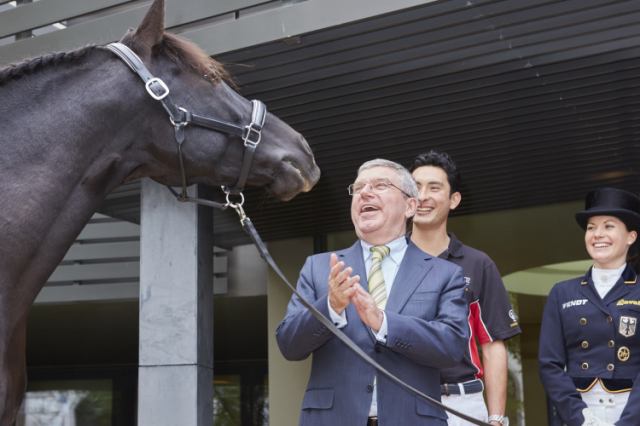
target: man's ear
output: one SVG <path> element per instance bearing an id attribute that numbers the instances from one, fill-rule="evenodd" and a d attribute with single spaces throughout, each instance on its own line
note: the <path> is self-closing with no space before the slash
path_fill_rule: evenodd
<path id="1" fill-rule="evenodd" d="M 450 199 L 450 210 L 453 210 L 460 204 L 461 200 L 461 194 L 458 192 L 457 192 L 453 194 Z"/>
<path id="2" fill-rule="evenodd" d="M 416 214 L 417 206 L 417 199 L 415 198 L 408 198 L 407 201 L 407 208 L 405 214 L 406 219 L 412 217 Z"/>
<path id="3" fill-rule="evenodd" d="M 140 25 L 135 31 L 129 30 L 122 38 L 120 42 L 126 45 L 143 58 L 148 58 L 151 56 L 152 48 L 162 42 L 165 28 L 164 19 L 164 0 L 155 0 L 148 11 Z"/>

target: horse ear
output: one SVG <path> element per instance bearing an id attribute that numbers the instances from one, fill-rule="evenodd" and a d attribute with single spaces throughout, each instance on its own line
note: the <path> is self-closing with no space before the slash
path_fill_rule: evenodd
<path id="1" fill-rule="evenodd" d="M 146 14 L 137 30 L 134 32 L 130 30 L 123 36 L 120 42 L 126 45 L 140 55 L 146 57 L 150 57 L 152 48 L 162 42 L 165 27 L 164 20 L 164 0 L 155 0 Z"/>

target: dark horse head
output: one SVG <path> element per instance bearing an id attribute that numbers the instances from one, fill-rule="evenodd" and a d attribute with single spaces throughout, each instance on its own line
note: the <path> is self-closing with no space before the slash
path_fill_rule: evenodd
<path id="1" fill-rule="evenodd" d="M 120 41 L 141 57 L 151 72 L 165 82 L 171 91 L 171 96 L 176 104 L 199 114 L 217 118 L 240 125 L 249 124 L 251 116 L 251 103 L 229 88 L 224 81 L 229 78 L 223 67 L 195 45 L 178 37 L 164 32 L 164 5 L 162 1 L 155 1 L 139 28 L 128 32 Z M 309 191 L 319 178 L 319 170 L 315 164 L 309 147 L 304 138 L 272 114 L 267 115 L 260 146 L 256 153 L 247 184 L 265 187 L 270 194 L 282 200 L 288 200 L 301 191 Z M 189 184 L 196 183 L 233 186 L 238 177 L 244 149 L 240 139 L 202 128 L 190 127 L 187 133 L 187 144 L 183 147 Z M 156 149 L 157 160 L 164 164 L 175 164 L 176 144 L 172 129 L 158 104 L 150 102 L 160 114 L 148 114 L 145 125 L 149 129 L 148 140 Z M 127 180 L 141 175 L 148 176 L 161 183 L 179 187 L 181 180 L 173 170 L 158 169 L 151 173 L 144 170 L 134 172 Z M 135 76 L 126 79 L 140 86 Z M 138 87 L 137 94 L 146 97 L 146 93 Z"/>
<path id="2" fill-rule="evenodd" d="M 161 104 L 149 96 L 142 81 L 120 58 L 104 47 L 88 46 L 75 51 L 49 54 L 0 68 L 0 248 L 0 426 L 11 425 L 23 398 L 26 387 L 25 350 L 25 327 L 27 314 L 37 295 L 82 229 L 109 193 L 123 183 L 136 178 L 149 177 L 161 183 L 176 186 L 182 183 L 174 128 Z M 243 126 L 251 122 L 252 104 L 224 84 L 228 76 L 223 67 L 190 42 L 164 32 L 164 1 L 155 0 L 138 29 L 127 32 L 121 41 L 138 55 L 153 75 L 162 79 L 170 89 L 174 103 L 195 113 Z M 303 137 L 273 115 L 268 114 L 247 181 L 249 185 L 264 186 L 269 193 L 282 200 L 288 200 L 301 191 L 309 191 L 320 177 L 310 149 Z M 187 184 L 236 185 L 243 161 L 244 144 L 240 137 L 197 127 L 188 127 L 182 147 Z"/>

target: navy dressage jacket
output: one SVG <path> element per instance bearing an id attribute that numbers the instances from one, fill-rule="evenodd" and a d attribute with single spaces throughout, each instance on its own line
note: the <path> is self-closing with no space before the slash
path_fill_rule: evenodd
<path id="1" fill-rule="evenodd" d="M 631 394 L 617 426 L 637 426 L 640 422 L 640 385 L 634 386 L 640 373 L 640 331 L 637 327 L 637 322 L 640 317 L 640 285 L 633 267 L 627 266 L 619 280 L 602 299 L 597 292 L 591 276 L 591 268 L 585 276 L 556 284 L 550 292 L 542 319 L 539 352 L 539 370 L 541 380 L 557 412 L 555 425 L 580 426 L 584 421 L 582 410 L 587 407 L 579 394 L 588 390 L 598 381 L 610 392 L 623 392 L 631 390 Z"/>

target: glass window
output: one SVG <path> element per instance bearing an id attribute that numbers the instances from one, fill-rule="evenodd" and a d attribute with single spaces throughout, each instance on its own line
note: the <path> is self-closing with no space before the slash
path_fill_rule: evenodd
<path id="1" fill-rule="evenodd" d="M 16 426 L 112 426 L 112 380 L 64 380 L 62 381 L 43 381 L 29 382 L 25 400 L 16 421 Z"/>

